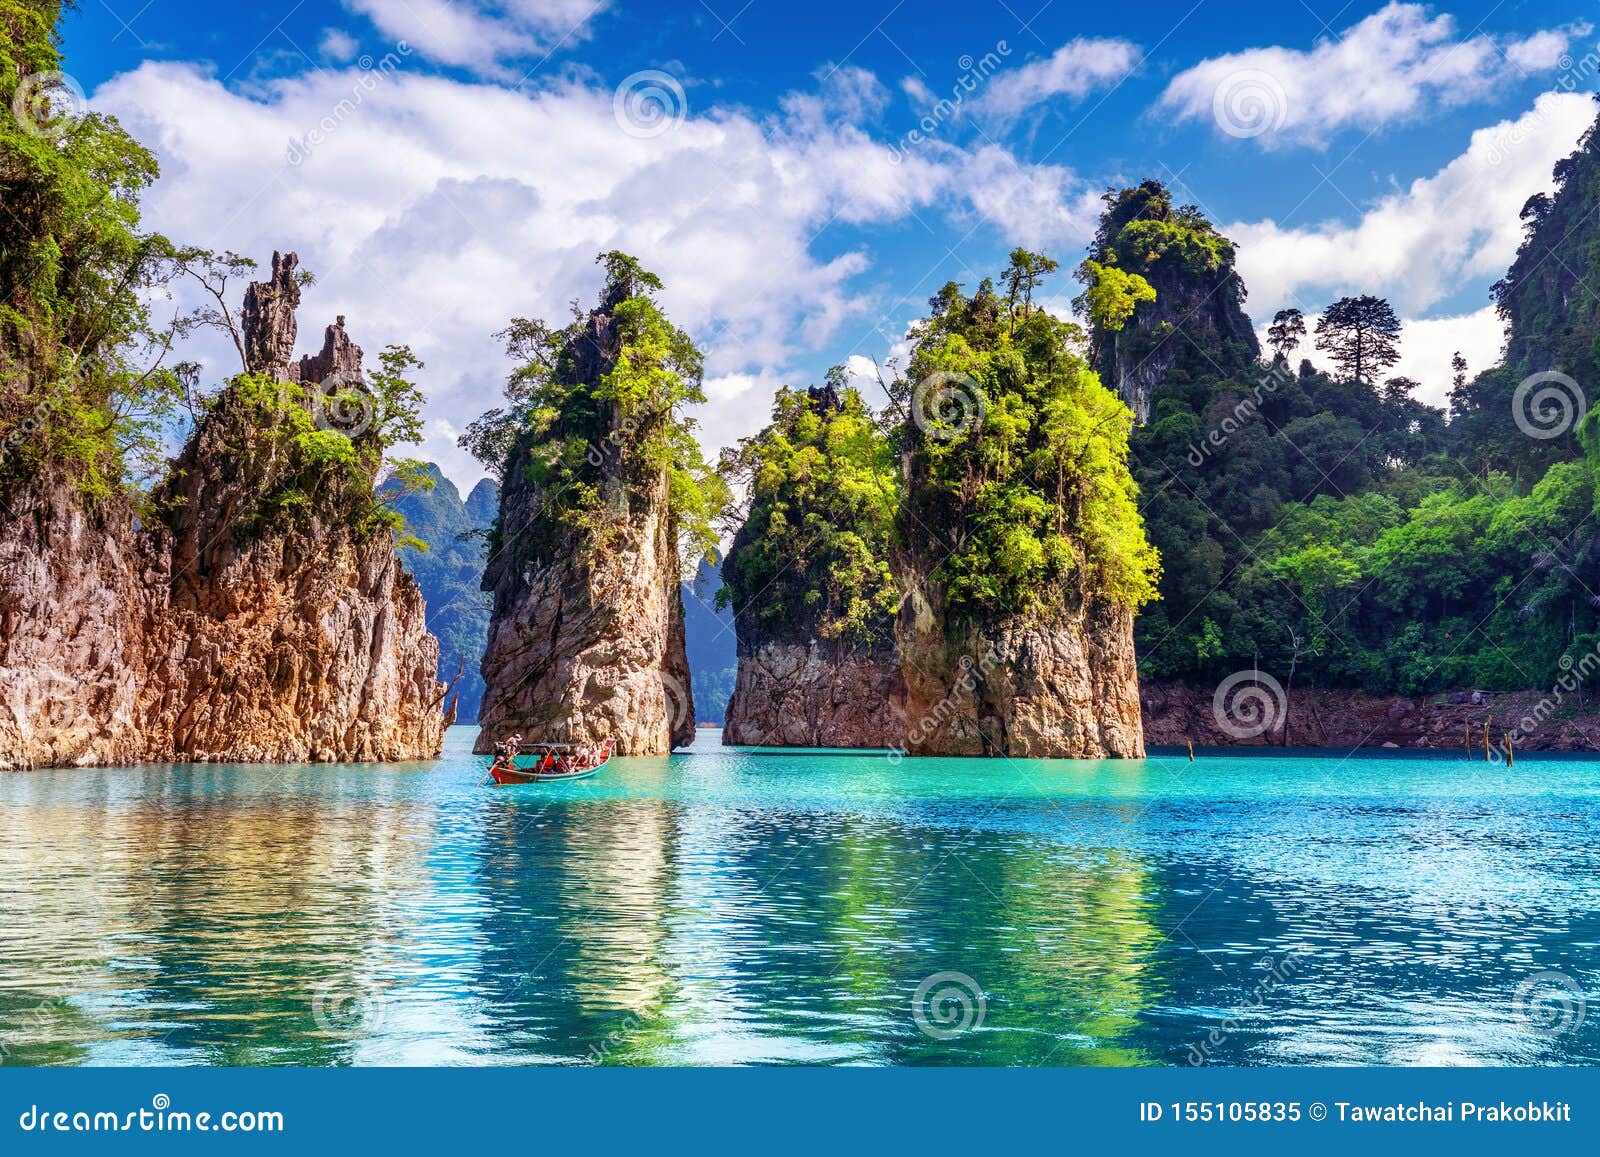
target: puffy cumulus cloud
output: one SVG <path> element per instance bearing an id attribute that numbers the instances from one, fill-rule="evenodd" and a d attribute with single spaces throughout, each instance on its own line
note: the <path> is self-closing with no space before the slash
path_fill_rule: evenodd
<path id="1" fill-rule="evenodd" d="M 1417 381 L 1420 387 L 1413 396 L 1429 404 L 1446 408 L 1453 374 L 1452 356 L 1459 351 L 1467 362 L 1469 377 L 1498 363 L 1503 353 L 1507 327 L 1491 304 L 1470 314 L 1427 319 L 1403 318 L 1399 360 L 1384 377 L 1404 376 Z M 1295 363 L 1303 356 L 1320 368 L 1331 371 L 1334 364 L 1313 346 L 1313 332 L 1308 332 L 1306 342 L 1294 353 Z M 1309 317 L 1307 331 L 1314 331 L 1317 318 Z M 1259 327 L 1259 336 L 1265 343 L 1266 325 Z"/>
<path id="2" fill-rule="evenodd" d="M 959 185 L 972 210 L 984 222 L 995 225 L 1007 242 L 1049 251 L 1058 258 L 1092 238 L 1102 209 L 1101 191 L 1105 185 L 1088 182 L 1072 169 L 1060 165 L 1021 163 L 1013 153 L 995 145 L 986 145 L 962 156 Z"/>
<path id="3" fill-rule="evenodd" d="M 1570 152 L 1594 119 L 1594 104 L 1586 95 L 1550 93 L 1540 96 L 1528 114 L 1474 132 L 1467 151 L 1438 172 L 1382 199 L 1352 223 L 1328 222 L 1294 229 L 1269 220 L 1229 225 L 1223 230 L 1239 244 L 1238 266 L 1250 292 L 1250 308 L 1259 320 L 1290 304 L 1309 314 L 1328 299 L 1347 293 L 1373 292 L 1388 296 L 1400 312 L 1419 313 L 1452 295 L 1466 280 L 1499 278 L 1512 261 L 1523 235 L 1519 212 L 1530 195 L 1553 188 L 1552 165 Z"/>
<path id="4" fill-rule="evenodd" d="M 489 74 L 502 73 L 505 61 L 548 54 L 586 38 L 591 21 L 608 7 L 608 0 L 344 0 L 347 7 L 368 17 L 379 32 L 397 42 L 403 42 L 433 61 Z"/>
<path id="5" fill-rule="evenodd" d="M 1446 14 L 1431 16 L 1423 5 L 1391 3 L 1334 38 L 1322 39 L 1309 52 L 1274 45 L 1210 58 L 1172 78 L 1156 107 L 1183 120 L 1213 120 L 1221 133 L 1254 139 L 1265 147 L 1287 143 L 1320 145 L 1341 128 L 1372 129 L 1417 118 L 1433 108 L 1457 106 L 1488 99 L 1522 76 L 1554 69 L 1574 36 L 1588 34 L 1586 25 L 1540 31 L 1524 39 L 1498 39 L 1482 32 L 1461 39 L 1455 19 Z"/>
<path id="6" fill-rule="evenodd" d="M 1030 109 L 1054 98 L 1081 99 L 1093 92 L 1119 83 L 1135 70 L 1142 58 L 1139 46 L 1127 40 L 1104 38 L 1077 38 L 1063 45 L 1048 57 L 1000 71 L 989 80 L 981 95 L 969 105 L 979 116 L 1003 125 L 1014 122 Z"/>
<path id="7" fill-rule="evenodd" d="M 880 326 L 884 316 L 864 253 L 830 233 L 824 254 L 816 238 L 840 222 L 866 229 L 937 209 L 994 223 L 1021 242 L 1084 240 L 1093 224 L 1076 177 L 1065 169 L 1025 170 L 998 148 L 975 155 L 945 146 L 897 159 L 853 119 L 870 119 L 882 96 L 865 75 L 839 69 L 809 98 L 794 98 L 771 116 L 697 108 L 661 134 L 644 138 L 619 124 L 611 90 L 571 79 L 540 91 L 521 92 L 411 71 L 402 58 L 396 69 L 317 71 L 239 93 L 196 66 L 150 62 L 103 85 L 93 99 L 159 153 L 164 175 L 147 197 L 147 222 L 183 241 L 264 257 L 292 247 L 319 279 L 303 296 L 304 350 L 335 314 L 347 314 L 352 334 L 370 351 L 404 341 L 424 359 L 430 438 L 426 448 L 465 486 L 464 460 L 441 449 L 438 421 L 457 429 L 496 402 L 508 365 L 492 335 L 516 315 L 563 321 L 573 300 L 590 301 L 600 285 L 595 253 L 616 247 L 634 254 L 665 280 L 664 306 L 706 352 L 709 401 L 702 414 L 703 440 L 712 451 L 764 422 L 771 391 L 793 368 Z"/>

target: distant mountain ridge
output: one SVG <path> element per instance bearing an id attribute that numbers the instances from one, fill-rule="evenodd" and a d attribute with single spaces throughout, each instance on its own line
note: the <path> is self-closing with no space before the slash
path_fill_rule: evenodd
<path id="1" fill-rule="evenodd" d="M 440 640 L 439 679 L 449 682 L 459 674 L 457 719 L 464 723 L 475 723 L 485 687 L 480 669 L 489 619 L 488 595 L 480 589 L 487 531 L 498 511 L 498 487 L 491 479 L 480 480 L 465 499 L 435 463 L 427 463 L 424 472 L 433 482 L 432 490 L 411 491 L 391 503 L 405 519 L 404 532 L 427 544 L 427 552 L 401 545 L 400 557 L 423 591 L 428 629 Z M 382 487 L 385 495 L 394 495 L 398 485 L 391 481 Z"/>

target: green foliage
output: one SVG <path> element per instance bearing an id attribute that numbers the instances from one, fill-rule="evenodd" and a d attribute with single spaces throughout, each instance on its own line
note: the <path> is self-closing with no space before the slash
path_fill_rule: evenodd
<path id="1" fill-rule="evenodd" d="M 421 588 L 427 607 L 428 630 L 440 640 L 439 678 L 447 683 L 457 677 L 458 719 L 467 722 L 476 720 L 484 690 L 480 667 L 490 619 L 490 597 L 479 588 L 485 560 L 485 534 L 498 507 L 498 494 L 491 482 L 482 481 L 466 502 L 434 463 L 413 463 L 391 470 L 378 495 L 404 519 L 407 533 L 396 538 L 400 557 Z"/>
<path id="2" fill-rule="evenodd" d="M 1399 360 L 1398 340 L 1402 325 L 1387 301 L 1371 295 L 1342 298 L 1330 304 L 1318 320 L 1315 330 L 1315 347 L 1328 353 L 1345 378 L 1370 383 L 1376 380 L 1376 375 Z"/>
<path id="3" fill-rule="evenodd" d="M 763 637 L 821 638 L 868 646 L 891 638 L 899 594 L 889 565 L 889 550 L 898 491 L 892 450 L 856 390 L 844 386 L 843 369 L 835 369 L 825 389 L 778 391 L 771 425 L 723 454 L 721 472 L 748 488 L 750 507 L 723 565 L 724 590 L 719 593 L 719 605 L 731 604 L 740 622 L 760 626 Z"/>
<path id="4" fill-rule="evenodd" d="M 541 517 L 601 544 L 620 527 L 632 495 L 648 493 L 667 472 L 670 518 L 686 563 L 716 551 L 716 519 L 729 499 L 725 486 L 704 458 L 692 433 L 696 423 L 683 412 L 688 405 L 704 402 L 701 355 L 685 332 L 668 322 L 655 299 L 662 283 L 630 256 L 614 251 L 598 255 L 608 277 L 597 309 L 585 317 L 575 310 L 572 323 L 558 330 L 537 319 L 515 319 L 500 335 L 516 365 L 506 384 L 507 407 L 492 410 L 470 424 L 460 443 L 509 485 L 514 472 L 541 490 Z"/>
<path id="5" fill-rule="evenodd" d="M 944 587 L 950 609 L 957 615 L 1003 614 L 1042 618 L 1090 589 L 1133 608 L 1152 598 L 1159 562 L 1145 537 L 1126 460 L 1131 414 L 1077 353 L 1083 339 L 1079 329 L 1023 302 L 1004 311 L 987 280 L 970 299 L 948 285 L 933 300 L 933 316 L 915 330 L 909 397 L 912 419 L 904 428 L 911 478 L 900 512 L 900 533 L 915 553 L 931 564 L 930 578 Z"/>
<path id="6" fill-rule="evenodd" d="M 1080 266 L 1077 275 L 1086 287 L 1084 293 L 1075 300 L 1075 305 L 1090 321 L 1095 333 L 1110 334 L 1120 332 L 1131 318 L 1137 306 L 1142 302 L 1154 301 L 1158 295 L 1146 279 L 1136 273 L 1129 273 L 1113 265 L 1105 265 L 1087 258 Z"/>
<path id="7" fill-rule="evenodd" d="M 85 495 L 104 498 L 124 488 L 124 454 L 135 472 L 149 468 L 157 430 L 182 397 L 181 381 L 160 363 L 171 346 L 172 331 L 152 328 L 148 304 L 152 291 L 171 276 L 168 242 L 139 230 L 141 195 L 158 174 L 154 158 L 109 117 L 99 114 L 59 115 L 67 93 L 48 77 L 61 66 L 54 35 L 61 5 L 37 0 L 0 0 L 0 240 L 0 446 L 0 481 L 56 467 L 73 476 Z M 26 113 L 13 117 L 14 103 Z"/>

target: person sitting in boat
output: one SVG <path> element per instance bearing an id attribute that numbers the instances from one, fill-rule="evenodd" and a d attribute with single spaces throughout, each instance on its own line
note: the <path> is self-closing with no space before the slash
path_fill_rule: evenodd
<path id="1" fill-rule="evenodd" d="M 514 734 L 495 747 L 496 757 L 491 767 L 491 771 L 516 771 L 515 757 L 520 752 L 522 740 L 521 734 Z"/>

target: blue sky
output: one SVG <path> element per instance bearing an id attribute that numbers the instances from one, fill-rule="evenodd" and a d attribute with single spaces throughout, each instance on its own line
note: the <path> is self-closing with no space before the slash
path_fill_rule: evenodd
<path id="1" fill-rule="evenodd" d="M 1486 365 L 1502 336 L 1485 304 L 1520 235 L 1515 213 L 1592 119 L 1600 48 L 1592 4 L 1463 2 L 1447 5 L 1187 2 L 1086 6 L 1034 0 L 966 0 L 962 3 L 571 0 L 271 0 L 233 11 L 168 0 L 84 0 L 65 30 L 66 68 L 99 107 L 115 112 L 162 157 L 166 177 L 148 200 L 149 221 L 179 239 L 266 256 L 292 246 L 321 278 L 302 309 L 303 348 L 337 312 L 367 349 L 405 340 L 428 362 L 429 454 L 462 483 L 477 471 L 452 445 L 454 432 L 494 401 L 506 366 L 491 335 L 514 314 L 561 317 L 569 300 L 593 295 L 599 248 L 624 247 L 667 279 L 666 306 L 706 349 L 710 401 L 700 416 L 711 449 L 759 426 L 776 384 L 814 380 L 829 364 L 903 354 L 903 333 L 938 284 L 994 273 L 1017 242 L 1077 263 L 1105 187 L 1154 175 L 1203 208 L 1239 242 L 1253 317 L 1293 303 L 1311 313 L 1339 292 L 1386 293 L 1409 322 L 1404 369 L 1440 398 L 1453 348 Z M 1063 276 L 1056 303 L 1064 309 L 1074 286 Z"/>

